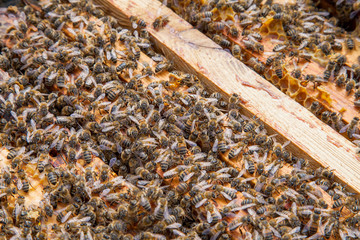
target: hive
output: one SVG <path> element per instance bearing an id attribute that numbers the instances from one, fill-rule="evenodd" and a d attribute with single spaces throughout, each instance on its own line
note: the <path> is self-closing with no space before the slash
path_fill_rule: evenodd
<path id="1" fill-rule="evenodd" d="M 2 148 L 0 191 L 0 234 L 2 238 L 55 239 L 227 239 L 245 238 L 250 239 L 334 238 L 359 238 L 359 200 L 340 183 L 334 180 L 332 169 L 315 168 L 304 158 L 288 150 L 288 144 L 274 134 L 269 134 L 264 123 L 254 116 L 245 117 L 240 96 L 234 93 L 227 100 L 218 92 L 209 92 L 195 75 L 180 71 L 172 61 L 154 49 L 148 30 L 152 23 L 132 18 L 132 29 L 125 29 L 121 21 L 107 15 L 88 1 L 73 0 L 69 1 L 47 1 L 17 9 L 9 7 L 3 15 L 14 24 L 3 35 L 1 47 L 1 109 L 0 139 Z M 294 94 L 300 103 L 307 101 L 306 92 L 286 72 L 288 79 L 277 80 L 282 90 Z M 158 26 L 166 26 L 162 18 Z"/>

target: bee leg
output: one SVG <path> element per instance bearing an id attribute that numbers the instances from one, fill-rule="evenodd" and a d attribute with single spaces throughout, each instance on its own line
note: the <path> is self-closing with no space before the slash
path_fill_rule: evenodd
<path id="1" fill-rule="evenodd" d="M 343 210 L 344 206 L 343 205 L 340 209 L 340 214 L 342 210 Z"/>
<path id="2" fill-rule="evenodd" d="M 33 187 L 31 183 L 29 182 L 31 181 L 28 181 L 30 186 L 34 189 L 36 188 L 34 187 Z"/>
<path id="3" fill-rule="evenodd" d="M 63 156 L 62 152 L 60 155 L 62 159 L 63 159 L 66 164 L 67 162 Z"/>

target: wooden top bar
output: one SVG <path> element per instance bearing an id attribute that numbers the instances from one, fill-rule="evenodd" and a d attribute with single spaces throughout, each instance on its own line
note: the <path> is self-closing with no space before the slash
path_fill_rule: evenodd
<path id="1" fill-rule="evenodd" d="M 110 14 L 123 21 L 124 25 L 130 26 L 128 18 L 133 15 L 141 17 L 148 25 L 147 29 L 151 35 L 156 45 L 168 58 L 173 60 L 180 69 L 197 75 L 210 90 L 220 92 L 227 97 L 233 93 L 238 93 L 244 108 L 244 114 L 249 116 L 253 114 L 260 118 L 267 125 L 269 132 L 276 132 L 285 139 L 292 141 L 289 149 L 297 154 L 312 159 L 314 165 L 320 165 L 334 169 L 338 180 L 346 184 L 355 191 L 360 192 L 360 177 L 357 173 L 360 169 L 359 157 L 355 153 L 355 145 L 350 142 L 322 122 L 307 110 L 287 96 L 270 83 L 251 70 L 197 30 L 192 28 L 192 26 L 159 2 L 150 0 L 95 0 L 100 6 Z M 168 15 L 170 22 L 166 27 L 156 32 L 152 27 L 152 23 L 159 15 Z"/>

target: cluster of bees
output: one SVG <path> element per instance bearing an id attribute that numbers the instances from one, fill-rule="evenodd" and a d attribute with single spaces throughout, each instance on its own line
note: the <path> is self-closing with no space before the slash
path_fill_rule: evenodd
<path id="1" fill-rule="evenodd" d="M 168 6 L 221 46 L 232 53 L 234 57 L 239 59 L 270 81 L 297 101 L 309 108 L 317 106 L 314 112 L 318 117 L 338 131 L 343 132 L 350 126 L 343 122 L 341 113 L 332 111 L 323 105 L 316 99 L 309 100 L 306 95 L 304 100 L 303 94 L 307 95 L 305 87 L 310 83 L 316 88 L 322 84 L 335 84 L 338 89 L 345 89 L 348 95 L 353 93 L 355 106 L 360 106 L 360 91 L 359 87 L 360 71 L 360 63 L 352 62 L 349 67 L 345 53 L 355 51 L 357 43 L 360 39 L 347 32 L 339 26 L 339 20 L 322 10 L 315 7 L 315 3 L 309 4 L 303 1 L 294 1 L 295 3 L 287 4 L 275 3 L 271 0 L 262 1 L 244 0 L 227 1 L 223 0 L 207 1 L 175 1 L 168 1 Z M 359 11 L 359 5 L 350 1 L 339 1 L 336 5 L 338 12 L 344 14 L 349 17 L 351 12 L 355 16 Z M 317 62 L 324 67 L 324 72 L 320 74 L 311 74 L 303 72 L 310 62 Z M 274 46 L 270 49 L 262 43 L 263 37 Z M 352 134 L 347 135 L 351 138 Z"/>
<path id="2" fill-rule="evenodd" d="M 9 150 L 5 159 L 9 164 L 0 168 L 0 238 L 5 239 L 199 239 L 287 239 L 360 238 L 360 201 L 341 184 L 335 181 L 331 169 L 312 168 L 306 159 L 297 157 L 285 149 L 287 144 L 276 142 L 275 135 L 268 135 L 264 126 L 258 119 L 242 115 L 238 95 L 233 94 L 227 102 L 218 92 L 208 93 L 194 75 L 175 70 L 171 62 L 152 49 L 145 22 L 136 16 L 132 17 L 132 30 L 121 28 L 117 20 L 108 16 L 85 0 L 52 0 L 43 2 L 41 6 L 27 6 L 20 10 L 10 6 L 5 13 L 15 21 L 1 41 L 0 54 L 1 79 L 0 92 L 0 143 Z M 39 204 L 32 203 L 29 194 L 37 188 L 42 188 Z M 151 25 L 160 31 L 167 22 L 166 17 L 160 17 Z"/>

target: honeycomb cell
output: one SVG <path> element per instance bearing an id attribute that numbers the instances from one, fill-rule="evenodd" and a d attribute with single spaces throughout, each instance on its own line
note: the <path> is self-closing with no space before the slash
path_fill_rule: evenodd
<path id="1" fill-rule="evenodd" d="M 312 98 L 308 97 L 307 97 L 304 102 L 304 105 L 302 105 L 306 108 L 309 108 L 314 101 Z"/>
<path id="2" fill-rule="evenodd" d="M 280 84 L 281 89 L 288 89 L 289 87 L 289 82 L 287 77 L 283 77 L 285 78 L 281 79 L 279 84 Z"/>
<path id="3" fill-rule="evenodd" d="M 306 90 L 302 89 L 301 88 L 295 98 L 296 101 L 302 104 L 305 100 L 307 97 L 307 95 Z"/>
<path id="4" fill-rule="evenodd" d="M 291 77 L 290 78 L 290 83 L 289 88 L 290 94 L 294 93 L 298 91 L 300 87 L 298 81 Z"/>

